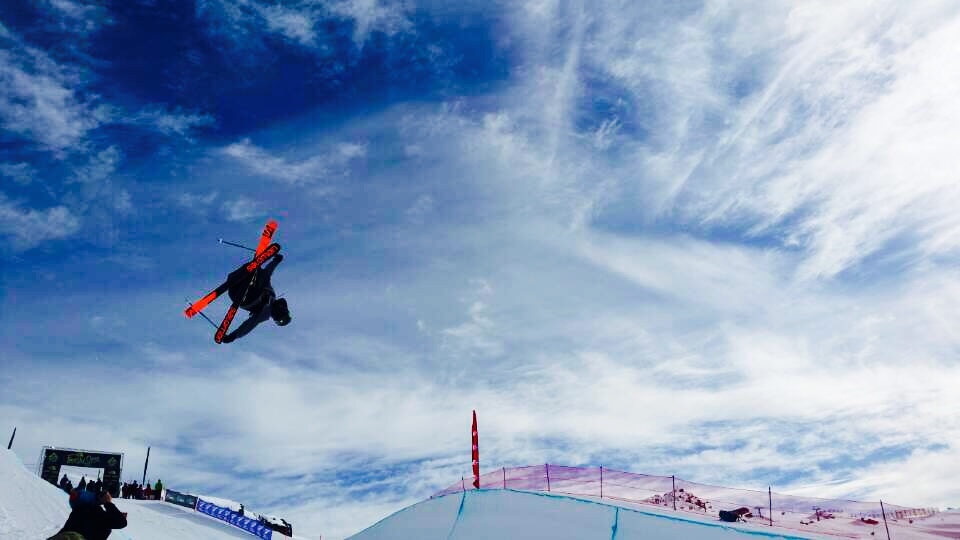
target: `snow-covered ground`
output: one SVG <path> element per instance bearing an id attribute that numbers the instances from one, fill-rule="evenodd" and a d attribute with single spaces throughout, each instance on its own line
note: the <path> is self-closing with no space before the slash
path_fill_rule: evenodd
<path id="1" fill-rule="evenodd" d="M 399 511 L 353 536 L 350 540 L 425 540 L 524 539 L 528 538 L 646 540 L 685 538 L 701 540 L 748 538 L 755 540 L 768 538 L 887 538 L 883 523 L 869 524 L 851 516 L 840 515 L 810 523 L 809 516 L 784 514 L 775 518 L 775 526 L 770 527 L 765 520 L 750 519 L 745 523 L 728 524 L 719 522 L 714 516 L 691 510 L 676 511 L 661 506 L 547 493 L 491 489 L 452 494 L 427 500 Z M 25 469 L 13 452 L 0 449 L 0 540 L 44 540 L 58 531 L 70 513 L 66 494 Z M 252 535 L 218 520 L 182 507 L 158 501 L 116 500 L 117 507 L 128 514 L 128 528 L 112 532 L 112 540 L 199 540 L 254 539 Z M 889 520 L 890 537 L 897 540 L 960 539 L 960 511 L 936 513 L 925 518 L 909 520 Z M 210 501 L 220 506 L 238 508 L 239 504 L 228 499 L 209 497 Z M 277 539 L 286 538 L 275 533 Z"/>
<path id="2" fill-rule="evenodd" d="M 66 493 L 26 470 L 14 453 L 6 450 L 0 450 L 0 540 L 44 540 L 56 533 L 62 526 L 70 512 Z M 115 503 L 120 511 L 128 513 L 128 527 L 111 533 L 110 540 L 154 540 L 189 539 L 216 540 L 241 539 L 252 540 L 256 537 L 228 524 L 190 509 L 159 501 L 138 501 L 115 498 Z M 288 538 L 275 533 L 274 539 Z"/>
<path id="3" fill-rule="evenodd" d="M 381 540 L 406 538 L 449 540 L 549 538 L 553 540 L 571 539 L 664 540 L 682 538 L 702 540 L 747 538 L 757 540 L 765 538 L 804 539 L 839 538 L 887 538 L 883 524 L 872 525 L 851 517 L 826 519 L 804 526 L 791 520 L 782 522 L 787 526 L 771 526 L 764 520 L 756 519 L 734 524 L 720 522 L 714 516 L 693 512 L 677 512 L 660 507 L 546 493 L 491 489 L 451 494 L 421 502 L 398 512 L 354 536 L 349 540 Z M 960 512 L 944 512 L 909 523 L 905 520 L 890 522 L 890 537 L 895 540 L 960 538 Z"/>

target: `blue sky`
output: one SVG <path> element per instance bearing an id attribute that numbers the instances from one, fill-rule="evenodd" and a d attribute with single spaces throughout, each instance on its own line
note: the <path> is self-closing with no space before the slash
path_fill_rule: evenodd
<path id="1" fill-rule="evenodd" d="M 151 471 L 171 486 L 233 498 L 292 517 L 304 532 L 346 535 L 444 487 L 469 470 L 469 411 L 479 411 L 483 467 L 587 463 L 708 483 L 919 505 L 956 506 L 960 496 L 958 399 L 960 194 L 957 176 L 960 8 L 946 2 L 868 4 L 663 2 L 465 2 L 358 0 L 139 2 L 40 1 L 4 3 L 0 11 L 0 229 L 11 259 L 0 276 L 0 418 L 19 429 L 15 450 L 30 464 L 43 444 L 124 451 L 133 464 L 152 446 Z M 294 323 L 282 329 L 268 324 L 234 345 L 215 346 L 208 323 L 183 318 L 184 299 L 200 297 L 244 259 L 244 252 L 217 244 L 217 238 L 252 244 L 267 218 L 276 218 L 286 258 L 273 281 L 289 300 Z M 220 301 L 207 310 L 216 319 L 227 307 Z"/>

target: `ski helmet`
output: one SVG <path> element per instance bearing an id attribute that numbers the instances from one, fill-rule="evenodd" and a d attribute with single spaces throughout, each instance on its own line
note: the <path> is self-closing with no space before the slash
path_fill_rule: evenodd
<path id="1" fill-rule="evenodd" d="M 286 326 L 291 320 L 291 318 L 287 304 L 286 299 L 280 298 L 271 303 L 271 316 L 275 323 L 280 326 Z"/>

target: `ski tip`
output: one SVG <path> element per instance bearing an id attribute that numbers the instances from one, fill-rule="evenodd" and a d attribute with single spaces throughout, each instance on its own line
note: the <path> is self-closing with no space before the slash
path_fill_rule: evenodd
<path id="1" fill-rule="evenodd" d="M 193 306 L 189 306 L 184 312 L 185 316 L 189 319 L 196 315 L 197 313 Z"/>

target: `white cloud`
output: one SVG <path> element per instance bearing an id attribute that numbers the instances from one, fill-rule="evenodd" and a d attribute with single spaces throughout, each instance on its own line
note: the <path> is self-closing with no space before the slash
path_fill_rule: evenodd
<path id="1" fill-rule="evenodd" d="M 411 206 L 407 209 L 405 213 L 408 219 L 415 223 L 422 224 L 427 214 L 428 214 L 434 209 L 434 199 L 429 195 L 423 194 L 418 197 Z"/>
<path id="2" fill-rule="evenodd" d="M 248 221 L 254 218 L 258 218 L 263 216 L 265 212 L 259 203 L 251 199 L 242 197 L 229 201 L 225 201 L 222 206 L 223 211 L 227 220 L 237 222 Z"/>
<path id="3" fill-rule="evenodd" d="M 164 108 L 154 106 L 143 110 L 135 114 L 121 117 L 117 119 L 129 123 L 149 126 L 166 135 L 177 135 L 189 139 L 190 132 L 197 128 L 211 126 L 216 122 L 210 115 L 178 110 L 171 111 Z"/>
<path id="4" fill-rule="evenodd" d="M 204 0 L 198 4 L 198 12 L 210 19 L 213 25 L 210 30 L 242 47 L 250 47 L 256 43 L 255 38 L 259 33 L 270 33 L 280 35 L 305 47 L 324 52 L 322 44 L 317 42 L 316 23 L 326 18 L 346 19 L 354 23 L 353 41 L 361 46 L 373 32 L 381 32 L 389 36 L 412 29 L 408 16 L 408 8 L 405 2 L 385 2 L 378 0 L 306 0 L 280 5 L 254 0 Z"/>
<path id="5" fill-rule="evenodd" d="M 305 46 L 312 46 L 315 40 L 314 23 L 313 13 L 288 8 L 280 5 L 269 5 L 267 6 L 258 6 L 258 10 L 266 22 L 268 29 L 273 32 L 278 32 L 290 39 L 300 43 Z"/>
<path id="6" fill-rule="evenodd" d="M 29 47 L 21 47 L 18 55 L 9 50 L 0 50 L 0 121 L 4 129 L 36 142 L 60 156 L 81 141 L 89 131 L 99 126 L 101 122 L 93 105 L 74 91 L 79 78 L 56 63 L 42 51 Z"/>
<path id="7" fill-rule="evenodd" d="M 30 184 L 37 172 L 29 163 L 22 162 L 20 163 L 0 163 L 0 175 L 12 179 L 19 184 L 24 185 Z"/>
<path id="8" fill-rule="evenodd" d="M 114 197 L 114 208 L 121 214 L 128 215 L 134 212 L 131 194 L 125 189 L 119 189 Z"/>
<path id="9" fill-rule="evenodd" d="M 58 206 L 42 210 L 24 208 L 0 194 L 0 233 L 12 238 L 12 244 L 15 250 L 29 249 L 47 241 L 69 237 L 76 233 L 80 227 L 80 220 L 67 208 L 63 206 Z"/>
<path id="10" fill-rule="evenodd" d="M 74 176 L 73 181 L 85 184 L 99 185 L 109 180 L 115 171 L 122 157 L 120 150 L 115 146 L 111 146 L 90 157 L 86 165 L 76 167 L 74 170 Z"/>
<path id="11" fill-rule="evenodd" d="M 112 21 L 107 10 L 103 7 L 94 3 L 79 3 L 72 0 L 45 0 L 44 4 L 53 10 L 53 14 L 59 16 L 59 25 L 62 30 L 87 34 L 98 30 L 102 25 L 111 23 Z"/>
<path id="12" fill-rule="evenodd" d="M 348 175 L 351 161 L 366 156 L 366 145 L 352 143 L 341 143 L 334 145 L 333 151 L 311 157 L 298 161 L 291 161 L 271 154 L 266 150 L 252 144 L 249 139 L 244 139 L 222 149 L 223 154 L 233 158 L 257 174 L 296 185 L 308 184 L 323 180 L 332 175 Z"/>
<path id="13" fill-rule="evenodd" d="M 948 76 L 959 54 L 952 36 L 960 29 L 955 6 L 929 2 L 907 11 L 893 4 L 876 9 L 865 4 L 819 4 L 815 6 L 743 5 L 730 9 L 714 3 L 663 26 L 654 34 L 631 15 L 600 10 L 593 14 L 604 30 L 587 36 L 583 61 L 628 89 L 627 98 L 653 101 L 646 117 L 631 118 L 651 126 L 644 140 L 626 141 L 636 157 L 622 166 L 620 185 L 643 191 L 638 211 L 648 219 L 679 218 L 702 230 L 733 226 L 751 236 L 768 236 L 807 253 L 797 272 L 806 279 L 829 278 L 898 243 L 905 256 L 957 254 L 960 226 L 951 210 L 960 196 L 950 172 L 950 157 L 958 151 L 956 140 L 941 136 L 960 120 L 960 111 L 950 98 L 959 88 Z"/>
<path id="14" fill-rule="evenodd" d="M 76 427 L 59 415 L 78 389 L 41 399 L 10 383 L 4 418 L 28 418 L 36 431 L 54 433 L 68 445 L 102 436 L 107 424 L 118 447 L 166 437 L 189 446 L 191 462 L 169 471 L 234 493 L 235 472 L 257 473 L 250 494 L 288 509 L 331 485 L 345 493 L 298 506 L 302 519 L 355 532 L 389 508 L 422 498 L 467 470 L 469 409 L 480 411 L 483 466 L 621 461 L 637 472 L 674 473 L 693 481 L 763 487 L 772 481 L 766 465 L 826 484 L 809 495 L 869 498 L 919 505 L 956 503 L 960 427 L 951 411 L 958 410 L 960 283 L 954 267 L 957 195 L 950 179 L 955 152 L 952 72 L 956 17 L 927 2 L 897 13 L 864 5 L 708 4 L 702 8 L 593 4 L 570 19 L 559 2 L 538 2 L 512 10 L 507 31 L 523 47 L 524 69 L 513 72 L 502 91 L 437 107 L 412 107 L 362 120 L 402 134 L 394 148 L 416 156 L 384 174 L 374 166 L 361 186 L 336 186 L 364 211 L 344 210 L 330 231 L 349 241 L 349 249 L 333 250 L 283 269 L 295 322 L 285 328 L 263 328 L 237 347 L 200 353 L 225 361 L 181 364 L 198 353 L 190 346 L 135 346 L 165 372 L 143 372 L 121 382 L 156 409 L 104 413 Z M 258 175 L 303 185 L 349 170 L 352 160 L 367 158 L 367 146 L 348 144 L 311 155 L 306 148 L 262 148 L 245 139 L 219 150 Z M 257 199 L 220 199 L 215 192 L 179 195 L 182 207 L 218 205 L 232 221 L 263 217 Z M 897 269 L 851 280 L 841 273 L 888 249 L 901 258 Z M 415 218 L 428 211 L 444 215 L 442 228 L 366 221 L 370 214 Z M 336 471 L 390 471 L 350 487 L 330 481 Z M 130 309 L 169 310 L 169 291 L 144 295 Z M 386 208 L 369 186 L 406 187 Z M 8 215 L 55 217 L 6 204 Z M 103 332 L 118 347 L 127 346 L 125 332 Z M 395 472 L 412 459 L 424 467 Z M 194 331 L 209 345 L 209 326 Z M 270 361 L 249 353 L 264 348 Z"/>
<path id="15" fill-rule="evenodd" d="M 376 0 L 332 0 L 327 2 L 322 2 L 325 8 L 335 15 L 353 20 L 355 25 L 353 38 L 356 43 L 361 44 L 365 41 L 371 32 L 380 32 L 391 35 L 412 29 L 412 24 L 407 17 L 406 7 L 403 2 L 395 2 Z"/>
<path id="16" fill-rule="evenodd" d="M 176 203 L 183 208 L 192 209 L 203 209 L 213 203 L 217 198 L 219 194 L 217 191 L 215 191 L 205 194 L 179 193 L 175 198 Z"/>

